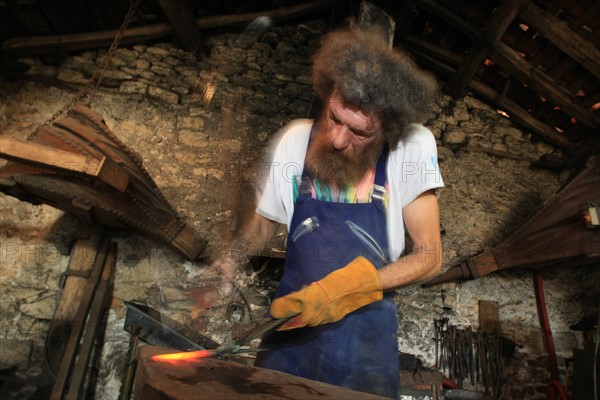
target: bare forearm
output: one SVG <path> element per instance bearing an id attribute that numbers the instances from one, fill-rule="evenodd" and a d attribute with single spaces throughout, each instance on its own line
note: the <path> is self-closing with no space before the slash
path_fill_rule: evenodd
<path id="1" fill-rule="evenodd" d="M 278 224 L 256 213 L 254 213 L 249 220 L 240 231 L 236 241 L 244 248 L 247 253 L 256 254 L 261 254 L 266 244 L 272 239 Z"/>
<path id="2" fill-rule="evenodd" d="M 233 241 L 229 243 L 222 253 L 222 256 L 213 262 L 213 267 L 220 269 L 223 280 L 222 292 L 227 295 L 233 292 L 233 278 L 239 266 L 247 262 L 250 255 L 257 254 L 261 254 L 265 245 L 272 237 L 277 227 L 277 223 L 269 220 L 257 214 L 253 214 L 249 221 L 246 222 L 241 230 L 236 235 Z"/>
<path id="3" fill-rule="evenodd" d="M 431 190 L 421 194 L 411 203 L 403 209 L 404 223 L 414 243 L 414 248 L 412 252 L 385 266 L 379 270 L 380 277 L 384 290 L 392 290 L 415 283 L 427 280 L 439 273 L 442 263 L 442 249 L 439 225 L 439 210 L 435 191 Z"/>
<path id="4" fill-rule="evenodd" d="M 384 291 L 392 290 L 412 284 L 425 281 L 433 277 L 439 273 L 441 266 L 442 255 L 441 244 L 426 246 L 425 246 L 385 266 L 379 270 L 380 277 Z"/>

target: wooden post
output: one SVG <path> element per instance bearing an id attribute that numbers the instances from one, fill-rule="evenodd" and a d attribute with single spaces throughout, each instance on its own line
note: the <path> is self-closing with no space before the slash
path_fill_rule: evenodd
<path id="1" fill-rule="evenodd" d="M 50 397 L 51 400 L 61 400 L 68 389 L 69 385 L 69 379 L 72 371 L 73 365 L 77 357 L 81 338 L 84 332 L 87 316 L 93 301 L 93 294 L 101 278 L 110 244 L 110 238 L 104 236 L 101 241 L 99 251 L 94 261 L 90 275 L 86 283 L 84 291 L 89 296 L 83 296 L 78 306 L 71 332 L 64 353 L 56 379 L 56 381 Z"/>
<path id="2" fill-rule="evenodd" d="M 81 399 L 83 395 L 88 371 L 92 358 L 92 352 L 101 328 L 104 315 L 109 307 L 112 296 L 112 291 L 114 275 L 116 264 L 117 243 L 111 243 L 97 288 L 92 294 L 93 300 L 90 306 L 89 315 L 86 326 L 78 351 L 78 355 L 72 368 L 69 387 L 64 400 L 74 400 Z"/>
<path id="3" fill-rule="evenodd" d="M 482 332 L 494 334 L 499 334 L 500 332 L 499 309 L 497 301 L 479 300 L 479 332 Z"/>
<path id="4" fill-rule="evenodd" d="M 398 27 L 397 32 L 403 39 L 409 31 L 410 27 L 410 22 L 412 14 L 413 4 L 413 0 L 403 0 L 401 3 L 401 8 L 398 15 L 397 20 L 397 25 Z"/>
<path id="5" fill-rule="evenodd" d="M 186 51 L 204 50 L 205 47 L 203 41 L 202 34 L 195 21 L 194 17 L 194 13 L 187 0 L 158 0 L 159 4 L 172 26 L 178 38 L 181 42 L 183 47 Z"/>

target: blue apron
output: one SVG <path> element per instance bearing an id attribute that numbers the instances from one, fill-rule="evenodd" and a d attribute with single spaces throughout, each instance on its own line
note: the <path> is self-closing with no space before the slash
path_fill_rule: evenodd
<path id="1" fill-rule="evenodd" d="M 282 332 L 272 332 L 264 337 L 260 347 L 264 349 L 258 353 L 255 365 L 360 391 L 397 398 L 399 386 L 399 363 L 396 307 L 390 294 L 386 294 L 383 300 L 366 306 L 349 314 L 340 321 L 315 327 L 300 328 Z M 324 277 L 331 272 L 343 267 L 359 255 L 364 256 L 379 269 L 388 263 L 387 220 L 383 200 L 388 152 L 386 147 L 377 162 L 374 194 L 370 203 L 337 203 L 312 199 L 310 191 L 310 180 L 305 167 L 287 241 L 286 264 L 282 280 L 275 297 L 284 296 Z"/>

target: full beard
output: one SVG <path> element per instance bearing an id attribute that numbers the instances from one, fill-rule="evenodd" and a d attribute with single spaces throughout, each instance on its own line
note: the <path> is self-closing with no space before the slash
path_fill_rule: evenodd
<path id="1" fill-rule="evenodd" d="M 383 147 L 383 138 L 378 139 L 377 141 L 370 144 L 361 152 L 356 152 L 351 149 L 338 150 L 334 149 L 328 136 L 326 131 L 315 132 L 315 136 L 311 142 L 306 157 L 306 165 L 311 176 L 317 179 L 322 183 L 328 185 L 335 185 L 341 188 L 357 184 L 363 177 L 370 168 L 374 167 Z"/>

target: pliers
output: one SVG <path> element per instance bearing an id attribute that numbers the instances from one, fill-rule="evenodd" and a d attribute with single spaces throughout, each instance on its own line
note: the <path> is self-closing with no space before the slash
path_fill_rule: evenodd
<path id="1" fill-rule="evenodd" d="M 172 353 L 155 355 L 150 358 L 154 361 L 167 362 L 191 361 L 204 358 L 215 357 L 221 357 L 228 356 L 243 352 L 254 351 L 243 345 L 262 336 L 266 333 L 284 324 L 295 316 L 286 318 L 278 319 L 267 318 L 239 338 L 235 340 L 219 346 L 213 349 L 205 349 L 186 352 Z"/>

